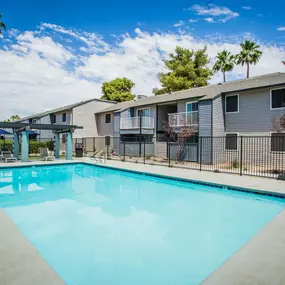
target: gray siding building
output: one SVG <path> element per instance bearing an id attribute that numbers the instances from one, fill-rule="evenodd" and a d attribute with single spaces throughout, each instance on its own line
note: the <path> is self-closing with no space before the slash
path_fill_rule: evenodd
<path id="1" fill-rule="evenodd" d="M 96 113 L 100 121 L 106 113 L 111 113 L 116 118 L 113 123 L 113 128 L 100 128 L 99 135 L 107 135 L 116 136 L 122 140 L 135 141 L 142 138 L 154 145 L 153 151 L 155 155 L 166 156 L 166 146 L 160 143 L 167 140 L 162 126 L 166 124 L 172 128 L 178 133 L 185 127 L 190 127 L 195 132 L 197 148 L 192 150 L 199 159 L 199 143 L 202 137 L 206 143 L 203 160 L 210 163 L 214 152 L 223 154 L 227 151 L 237 151 L 238 143 L 237 136 L 272 136 L 272 118 L 285 113 L 285 73 L 275 73 L 219 84 L 175 92 L 169 94 L 154 96 L 113 105 Z M 217 138 L 226 137 L 226 142 L 222 143 Z"/>

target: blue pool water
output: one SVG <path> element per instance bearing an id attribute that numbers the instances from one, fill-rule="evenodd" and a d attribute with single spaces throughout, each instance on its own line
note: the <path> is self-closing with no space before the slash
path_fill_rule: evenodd
<path id="1" fill-rule="evenodd" d="M 284 200 L 228 190 L 218 188 L 146 176 L 81 164 L 74 165 L 52 166 L 0 170 L 0 205 L 50 265 L 68 285 L 79 285 L 196 285 L 202 281 L 232 255 L 284 208 Z"/>

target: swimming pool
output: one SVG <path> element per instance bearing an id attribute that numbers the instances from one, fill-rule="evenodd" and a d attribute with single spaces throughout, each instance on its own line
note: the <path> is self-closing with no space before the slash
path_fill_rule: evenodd
<path id="1" fill-rule="evenodd" d="M 76 285 L 100 284 L 105 285 L 195 285 L 200 283 L 215 270 L 283 209 L 285 204 L 283 199 L 256 195 L 208 186 L 142 175 L 83 164 L 71 164 L 69 165 L 0 169 L 0 206 L 36 248 L 49 264 L 67 284 Z"/>

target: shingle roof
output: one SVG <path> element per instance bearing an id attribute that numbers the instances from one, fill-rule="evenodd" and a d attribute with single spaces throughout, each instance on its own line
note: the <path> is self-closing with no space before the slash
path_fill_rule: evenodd
<path id="1" fill-rule="evenodd" d="M 214 84 L 202 87 L 194 88 L 186 90 L 174 92 L 170 94 L 167 94 L 155 96 L 151 96 L 142 99 L 119 103 L 102 110 L 96 113 L 112 112 L 121 111 L 128 108 L 133 107 L 165 103 L 172 101 L 176 101 L 186 99 L 194 98 L 198 97 L 200 101 L 203 100 L 212 99 L 222 93 L 230 92 L 262 87 L 271 86 L 280 84 L 285 83 L 285 73 L 279 73 L 281 72 L 258 76 L 245 79 L 232 81 L 221 84 Z"/>
<path id="2" fill-rule="evenodd" d="M 91 98 L 93 99 L 90 99 L 82 101 L 68 105 L 58 108 L 54 109 L 39 113 L 34 114 L 20 119 L 20 120 L 17 121 L 20 122 L 31 119 L 36 118 L 41 118 L 50 114 L 72 109 L 79 106 L 89 103 L 93 101 L 97 101 L 111 103 L 115 104 L 118 102 L 109 101 L 95 98 Z"/>

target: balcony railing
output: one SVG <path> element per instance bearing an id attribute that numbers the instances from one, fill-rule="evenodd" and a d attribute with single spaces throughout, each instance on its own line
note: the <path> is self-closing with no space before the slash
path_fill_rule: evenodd
<path id="1" fill-rule="evenodd" d="M 120 129 L 139 129 L 140 127 L 140 121 L 141 123 L 141 128 L 148 129 L 154 129 L 154 118 L 150 117 L 141 117 L 141 120 L 140 117 L 132 117 L 130 118 L 121 118 L 120 121 Z"/>
<path id="2" fill-rule="evenodd" d="M 199 116 L 198 111 L 194 111 L 194 112 L 175 113 L 169 114 L 169 119 L 168 121 L 170 126 L 173 127 L 193 126 L 199 125 L 198 124 Z"/>

